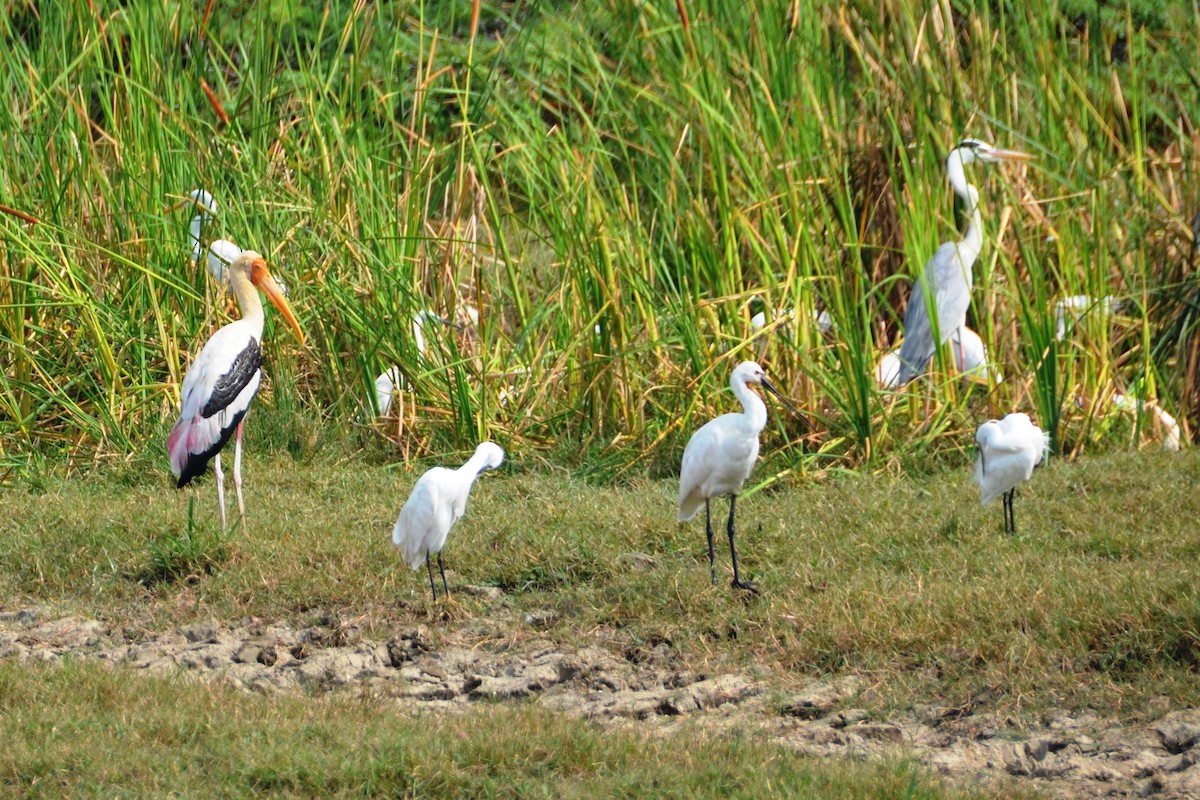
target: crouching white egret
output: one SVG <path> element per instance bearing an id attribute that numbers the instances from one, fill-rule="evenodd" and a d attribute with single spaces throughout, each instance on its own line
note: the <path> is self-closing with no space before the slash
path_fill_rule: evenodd
<path id="1" fill-rule="evenodd" d="M 693 518 L 703 505 L 706 516 L 706 529 L 711 581 L 716 582 L 714 535 L 711 520 L 710 499 L 729 494 L 730 504 L 727 531 L 733 569 L 732 587 L 757 592 L 756 585 L 741 580 L 735 542 L 735 512 L 736 498 L 753 467 L 759 453 L 759 435 L 767 420 L 766 406 L 758 394 L 748 388 L 752 384 L 759 385 L 776 396 L 793 412 L 798 413 L 794 406 L 766 379 L 764 369 L 754 362 L 744 361 L 734 369 L 730 383 L 734 393 L 742 405 L 744 411 L 724 414 L 706 423 L 692 435 L 683 453 L 678 506 L 678 520 L 683 523 Z"/>
<path id="2" fill-rule="evenodd" d="M 491 442 L 480 443 L 471 458 L 459 468 L 434 467 L 423 474 L 416 482 L 395 523 L 392 536 L 393 545 L 400 550 L 406 563 L 414 570 L 419 570 L 423 561 L 427 568 L 433 600 L 437 600 L 431 558 L 435 554 L 445 594 L 449 593 L 443 566 L 442 553 L 451 527 L 464 514 L 469 494 L 476 478 L 484 471 L 499 467 L 505 457 L 501 447 Z"/>
<path id="3" fill-rule="evenodd" d="M 1006 533 L 1015 533 L 1015 518 L 1013 514 L 1013 504 L 1016 486 L 1030 478 L 1035 467 L 1042 462 L 1050 447 L 1049 435 L 1036 426 L 1026 413 L 1011 413 L 1001 420 L 988 420 L 978 427 L 976 436 L 979 452 L 975 468 L 974 479 L 980 489 L 982 506 L 999 496 L 1003 496 L 1004 523 Z"/>

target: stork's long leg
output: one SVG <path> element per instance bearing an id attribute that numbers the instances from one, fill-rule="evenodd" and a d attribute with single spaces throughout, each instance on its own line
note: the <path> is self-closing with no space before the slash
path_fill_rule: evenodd
<path id="1" fill-rule="evenodd" d="M 241 467 L 242 451 L 242 439 L 244 422 L 244 418 L 237 426 L 235 437 L 235 452 L 233 472 L 233 479 L 242 526 L 244 534 L 246 527 L 246 523 L 242 487 Z"/>
<path id="2" fill-rule="evenodd" d="M 735 544 L 735 527 L 734 523 L 736 502 L 736 493 L 730 497 L 730 512 L 727 527 L 727 532 L 731 554 L 734 575 L 732 583 L 734 588 L 742 589 L 757 593 L 758 589 L 753 582 L 743 582 L 740 578 L 739 566 Z"/>
<path id="3" fill-rule="evenodd" d="M 710 499 L 705 497 L 706 528 L 708 551 L 708 556 L 710 564 L 710 583 L 716 584 L 715 556 L 714 545 L 714 532 L 711 524 L 710 507 Z"/>
<path id="4" fill-rule="evenodd" d="M 222 532 L 224 532 L 227 524 L 226 519 L 225 497 L 224 486 L 224 474 L 221 463 L 221 457 L 219 451 L 214 458 L 214 472 L 221 523 Z"/>
<path id="5" fill-rule="evenodd" d="M 437 561 L 440 575 L 443 583 L 444 593 L 445 598 L 449 596 L 449 592 L 442 559 L 442 553 L 439 551 L 437 555 Z"/>
<path id="6" fill-rule="evenodd" d="M 432 563 L 430 555 L 427 552 L 426 561 L 427 568 L 433 600 L 436 601 L 437 597 L 432 568 Z"/>

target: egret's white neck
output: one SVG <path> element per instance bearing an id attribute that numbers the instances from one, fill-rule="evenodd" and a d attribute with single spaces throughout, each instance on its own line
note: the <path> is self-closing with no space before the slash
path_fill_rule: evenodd
<path id="1" fill-rule="evenodd" d="M 483 470 L 487 464 L 489 455 L 487 451 L 477 449 L 470 459 L 457 470 L 460 473 L 469 476 L 471 480 L 478 476 Z"/>
<path id="2" fill-rule="evenodd" d="M 744 415 L 751 428 L 757 433 L 764 428 L 767 420 L 767 412 L 765 404 L 761 397 L 742 380 L 734 379 L 731 383 L 732 389 L 742 405 Z"/>

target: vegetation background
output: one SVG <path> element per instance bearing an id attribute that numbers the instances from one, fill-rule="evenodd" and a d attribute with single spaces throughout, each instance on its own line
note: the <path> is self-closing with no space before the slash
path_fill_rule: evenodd
<path id="1" fill-rule="evenodd" d="M 1195 183 L 1200 19 L 1192 5 L 1168 2 L 844 2 L 814 6 L 700 0 L 689 2 L 300 3 L 274 0 L 256 3 L 9 3 L 1 16 L 4 148 L 0 156 L 0 458 L 10 479 L 46 458 L 78 464 L 131 454 L 157 463 L 189 357 L 230 311 L 220 290 L 191 259 L 187 227 L 194 208 L 168 210 L 199 186 L 214 193 L 219 211 L 203 233 L 262 251 L 286 283 L 311 340 L 307 347 L 268 328 L 267 384 L 251 427 L 252 445 L 307 458 L 358 430 L 383 458 L 468 449 L 483 436 L 598 478 L 671 474 L 689 431 L 732 401 L 723 390 L 734 362 L 760 356 L 813 425 L 782 419 L 769 432 L 776 473 L 934 466 L 945 455 L 959 462 L 978 421 L 1015 409 L 1031 410 L 1065 453 L 1134 445 L 1163 435 L 1144 406 L 1118 414 L 1109 398 L 1118 391 L 1172 410 L 1188 440 L 1200 417 L 1192 213 L 1200 207 Z M 1037 155 L 1031 167 L 974 168 L 983 197 L 985 236 L 971 318 L 1006 380 L 973 387 L 943 369 L 898 396 L 875 386 L 874 364 L 895 341 L 907 282 L 940 242 L 955 236 L 956 214 L 942 171 L 946 152 L 967 134 Z M 1057 342 L 1055 302 L 1073 294 L 1119 299 L 1116 313 L 1098 305 Z M 389 418 L 374 423 L 374 377 L 394 363 L 410 387 Z M 414 347 L 412 317 L 425 307 L 464 325 L 431 327 L 425 352 Z M 752 313 L 786 310 L 755 342 Z M 834 323 L 823 335 L 814 322 L 823 309 Z"/>

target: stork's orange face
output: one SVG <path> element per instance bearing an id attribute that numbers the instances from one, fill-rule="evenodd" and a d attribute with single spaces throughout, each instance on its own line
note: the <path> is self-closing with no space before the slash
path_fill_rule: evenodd
<path id="1" fill-rule="evenodd" d="M 283 316 L 287 322 L 295 332 L 302 345 L 305 343 L 305 336 L 284 295 L 278 283 L 271 274 L 263 257 L 259 256 L 253 258 L 251 262 L 250 278 L 252 283 L 262 291 Z"/>

